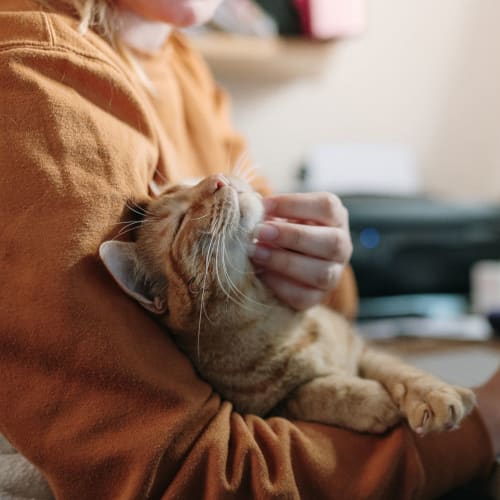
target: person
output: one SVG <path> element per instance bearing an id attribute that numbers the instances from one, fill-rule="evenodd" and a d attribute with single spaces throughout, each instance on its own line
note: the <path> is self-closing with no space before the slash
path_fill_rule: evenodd
<path id="1" fill-rule="evenodd" d="M 237 160 L 245 145 L 230 125 L 225 94 L 216 86 L 206 66 L 182 35 L 169 27 L 201 23 L 211 16 L 219 0 L 3 0 L 0 6 L 0 153 L 2 161 L 0 204 L 2 210 L 0 320 L 0 432 L 45 474 L 56 498 L 102 499 L 149 498 L 431 498 L 472 479 L 487 475 L 500 448 L 499 374 L 478 391 L 479 407 L 457 431 L 418 438 L 403 424 L 382 435 L 367 435 L 313 423 L 238 414 L 203 381 L 156 322 L 118 290 L 99 263 L 96 252 L 101 242 L 117 234 L 127 200 L 147 199 L 154 184 L 210 174 Z M 321 194 L 268 196 L 266 204 L 268 214 L 283 219 L 261 227 L 255 261 L 262 270 L 262 279 L 286 302 L 299 309 L 325 300 L 347 315 L 354 314 L 354 287 L 347 264 L 351 251 L 346 212 L 336 197 Z M 317 224 L 296 224 L 306 219 Z"/>

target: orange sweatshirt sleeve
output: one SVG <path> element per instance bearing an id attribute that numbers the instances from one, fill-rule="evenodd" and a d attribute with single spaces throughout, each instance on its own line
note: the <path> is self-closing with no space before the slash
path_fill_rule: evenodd
<path id="1" fill-rule="evenodd" d="M 162 146 L 152 109 L 144 104 L 145 93 L 122 64 L 93 38 L 81 38 L 71 26 L 63 27 L 58 16 L 3 11 L 0 6 L 0 145 L 1 171 L 0 194 L 0 266 L 3 284 L 0 288 L 0 431 L 44 473 L 58 499 L 223 498 L 429 498 L 488 471 L 493 458 L 486 432 L 477 414 L 467 419 L 460 431 L 419 440 L 404 426 L 382 436 L 364 435 L 321 425 L 239 415 L 197 376 L 188 360 L 178 350 L 166 333 L 139 307 L 118 290 L 97 259 L 98 244 L 117 233 L 126 198 L 146 197 L 148 183 L 161 159 Z"/>

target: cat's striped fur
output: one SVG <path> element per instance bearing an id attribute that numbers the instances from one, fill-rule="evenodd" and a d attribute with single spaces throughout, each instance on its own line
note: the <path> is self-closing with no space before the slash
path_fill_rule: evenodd
<path id="1" fill-rule="evenodd" d="M 145 307 L 157 314 L 202 376 L 239 411 L 267 415 L 277 410 L 291 417 L 338 425 L 359 431 L 382 432 L 405 417 L 417 433 L 455 428 L 476 403 L 471 390 L 451 386 L 392 357 L 368 348 L 345 319 L 322 305 L 299 313 L 277 300 L 258 278 L 248 258 L 254 226 L 263 218 L 263 207 L 258 195 L 240 178 L 217 175 L 206 178 L 193 187 L 177 186 L 169 189 L 147 205 L 134 243 L 106 242 L 101 249 L 101 256 L 121 286 Z M 121 269 L 127 269 L 128 276 L 116 272 L 116 260 L 122 260 Z"/>

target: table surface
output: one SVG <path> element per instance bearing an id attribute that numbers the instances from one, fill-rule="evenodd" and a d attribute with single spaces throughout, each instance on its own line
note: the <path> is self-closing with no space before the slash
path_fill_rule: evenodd
<path id="1" fill-rule="evenodd" d="M 494 338 L 490 340 L 484 341 L 454 340 L 446 339 L 433 339 L 413 337 L 402 337 L 382 340 L 368 341 L 372 345 L 386 349 L 396 354 L 402 355 L 409 354 L 424 354 L 440 352 L 449 352 L 459 350 L 464 350 L 474 348 L 488 349 L 500 354 L 500 338 Z"/>
<path id="2" fill-rule="evenodd" d="M 440 377 L 450 383 L 472 387 L 482 385 L 500 366 L 500 340 L 496 339 L 488 341 L 466 341 L 410 338 L 406 338 L 372 341 L 371 345 L 396 355 L 409 363 Z"/>

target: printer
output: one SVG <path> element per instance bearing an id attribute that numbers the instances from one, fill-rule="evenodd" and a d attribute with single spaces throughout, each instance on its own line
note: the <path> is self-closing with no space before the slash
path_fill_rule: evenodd
<path id="1" fill-rule="evenodd" d="M 341 195 L 343 202 L 349 211 L 350 225 L 354 247 L 352 265 L 355 272 L 361 297 L 366 297 L 408 294 L 467 294 L 469 290 L 469 276 L 472 265 L 479 260 L 500 259 L 500 205 L 444 201 L 422 196 L 390 196 L 366 195 Z"/>

